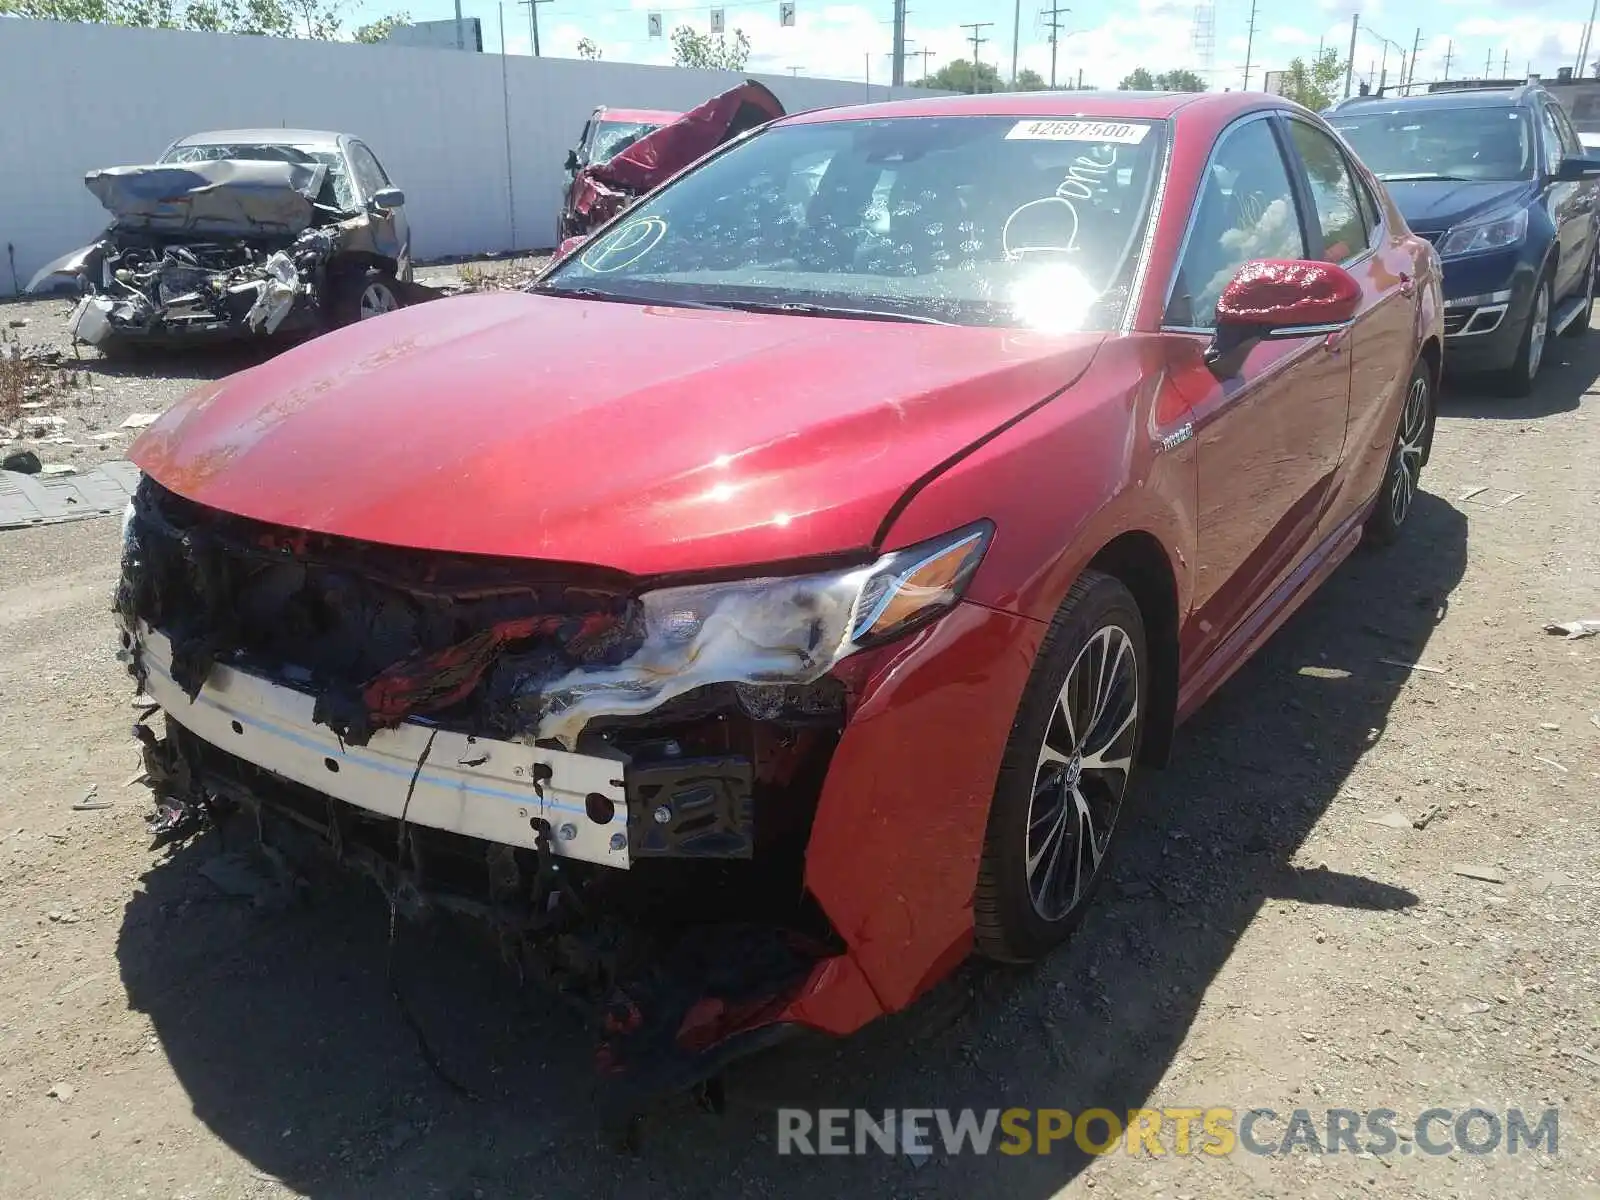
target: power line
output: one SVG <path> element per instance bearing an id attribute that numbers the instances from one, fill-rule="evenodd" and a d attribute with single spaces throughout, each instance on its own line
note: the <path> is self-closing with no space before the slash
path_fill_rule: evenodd
<path id="1" fill-rule="evenodd" d="M 978 75 L 979 57 L 981 44 L 989 40 L 987 36 L 981 36 L 981 29 L 994 26 L 993 20 L 983 22 L 964 23 L 959 27 L 972 30 L 968 38 L 971 42 L 973 47 L 972 74 L 972 91 L 975 95 L 978 90 Z"/>

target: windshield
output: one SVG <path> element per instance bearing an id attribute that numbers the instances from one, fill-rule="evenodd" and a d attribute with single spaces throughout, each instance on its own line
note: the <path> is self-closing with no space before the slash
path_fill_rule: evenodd
<path id="1" fill-rule="evenodd" d="M 660 128 L 659 124 L 643 122 L 619 121 L 602 121 L 596 129 L 590 154 L 590 162 L 595 163 L 605 162 L 631 145 L 646 134 Z"/>
<path id="2" fill-rule="evenodd" d="M 581 289 L 586 295 L 646 302 L 756 307 L 799 306 L 815 312 L 1069 330 L 1113 328 L 1121 319 L 1162 159 L 1165 125 L 1151 122 L 958 117 L 906 118 L 779 125 L 768 128 L 651 195 L 540 282 L 542 290 Z"/>
<path id="3" fill-rule="evenodd" d="M 327 181 L 322 192 L 323 201 L 345 211 L 357 208 L 354 191 L 345 168 L 343 154 L 334 146 L 298 146 L 281 144 L 215 144 L 181 145 L 172 148 L 161 161 L 167 163 L 174 163 L 225 160 L 246 161 L 282 161 L 323 164 L 329 168 Z"/>
<path id="4" fill-rule="evenodd" d="M 1335 114 L 1329 121 L 1374 173 L 1384 180 L 1453 179 L 1467 181 L 1518 181 L 1532 178 L 1534 163 L 1534 133 L 1526 112 L 1518 107 L 1416 108 L 1398 112 L 1343 116 Z"/>

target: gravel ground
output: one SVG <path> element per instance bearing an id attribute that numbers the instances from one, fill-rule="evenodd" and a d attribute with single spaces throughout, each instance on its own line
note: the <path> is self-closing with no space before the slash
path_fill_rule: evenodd
<path id="1" fill-rule="evenodd" d="M 0 801 L 0 1197 L 214 1197 L 839 1196 L 1165 1197 L 1579 1198 L 1600 1195 L 1600 1010 L 1599 639 L 1568 641 L 1543 633 L 1544 621 L 1597 616 L 1600 335 L 1563 343 L 1532 400 L 1447 396 L 1426 485 L 1400 547 L 1355 556 L 1182 733 L 1172 770 L 1146 776 L 1098 903 L 1075 941 L 1034 971 L 971 967 L 915 1008 L 843 1042 L 799 1042 L 733 1068 L 721 1117 L 675 1102 L 653 1116 L 638 1156 L 620 1155 L 594 1137 L 587 1042 L 571 1022 L 467 945 L 404 928 L 393 975 L 448 1070 L 476 1095 L 461 1097 L 429 1071 L 389 989 L 385 915 L 375 896 L 353 885 L 311 907 L 272 912 L 220 893 L 199 871 L 222 851 L 213 837 L 172 856 L 148 851 L 130 738 L 130 686 L 113 658 L 108 598 L 115 571 L 115 520 L 0 534 L 0 755 L 11 781 Z M 1561 1109 L 1558 1153 L 1380 1155 L 1020 1155 L 796 1159 L 775 1153 L 775 1107 L 1245 1107 L 1395 1109 L 1400 1129 L 1427 1108 Z M 160 377 L 94 372 L 82 428 L 168 404 L 202 368 L 165 363 Z M 75 810 L 90 788 L 110 807 Z M 60 305 L 24 307 L 42 325 Z"/>
<path id="2" fill-rule="evenodd" d="M 90 346 L 73 347 L 66 327 L 74 302 L 60 297 L 0 303 L 0 334 L 26 348 L 59 354 L 61 366 L 49 372 L 52 386 L 20 420 L 0 419 L 0 457 L 17 450 L 33 450 L 44 464 L 68 464 L 82 470 L 106 461 L 123 458 L 139 430 L 123 423 L 138 414 L 158 414 L 200 382 L 217 378 L 266 360 L 289 343 L 284 339 L 254 341 L 175 352 L 146 352 L 127 359 L 106 357 Z M 417 268 L 415 281 L 427 288 L 446 289 L 464 285 L 469 279 L 479 285 L 500 275 L 518 279 L 531 275 L 549 256 L 538 255 Z M 36 417 L 47 422 L 30 428 Z"/>

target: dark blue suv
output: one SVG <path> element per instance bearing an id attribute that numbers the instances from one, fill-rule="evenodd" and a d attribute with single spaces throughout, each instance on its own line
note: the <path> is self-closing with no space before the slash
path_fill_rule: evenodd
<path id="1" fill-rule="evenodd" d="M 1454 373 L 1494 373 L 1498 386 L 1514 395 L 1527 395 L 1544 360 L 1547 336 L 1588 330 L 1596 283 L 1597 223 L 1600 219 L 1600 159 L 1590 159 L 1565 111 L 1550 93 L 1532 81 L 1523 86 L 1434 91 L 1427 95 L 1351 97 L 1328 110 L 1326 118 L 1385 184 L 1413 231 L 1435 243 L 1444 265 L 1446 367 Z"/>

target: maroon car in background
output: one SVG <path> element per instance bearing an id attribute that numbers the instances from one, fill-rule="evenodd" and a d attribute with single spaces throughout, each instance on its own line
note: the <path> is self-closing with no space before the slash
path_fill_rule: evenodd
<path id="1" fill-rule="evenodd" d="M 558 222 L 558 246 L 571 237 L 584 235 L 711 150 L 785 113 L 784 107 L 771 91 L 755 80 L 746 80 L 694 109 L 640 135 L 617 140 L 605 159 L 596 154 L 587 165 L 578 165 L 577 153 L 569 154 L 567 168 L 573 175 Z"/>
<path id="2" fill-rule="evenodd" d="M 933 98 L 805 113 L 766 123 L 627 207 L 526 290 L 462 296 L 364 321 L 196 391 L 143 433 L 130 455 L 145 473 L 127 520 L 120 607 L 133 674 L 166 715 L 141 729 L 149 777 L 173 829 L 243 806 L 266 836 L 311 830 L 398 895 L 489 915 L 531 974 L 593 1000 L 610 1067 L 665 1059 L 678 1082 L 798 1026 L 842 1035 L 912 1002 L 969 954 L 1036 960 L 1069 936 L 1095 887 L 1137 765 L 1163 764 L 1175 731 L 1361 542 L 1391 543 L 1405 525 L 1431 445 L 1442 344 L 1439 258 L 1316 114 L 1265 94 L 1048 93 Z"/>

